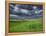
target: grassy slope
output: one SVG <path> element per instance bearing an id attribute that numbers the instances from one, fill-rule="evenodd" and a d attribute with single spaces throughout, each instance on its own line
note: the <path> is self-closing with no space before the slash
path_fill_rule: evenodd
<path id="1" fill-rule="evenodd" d="M 41 18 L 37 19 L 31 19 L 31 21 L 10 21 L 10 30 L 8 31 L 13 32 L 42 32 L 42 24 L 41 20 L 42 22 Z"/>

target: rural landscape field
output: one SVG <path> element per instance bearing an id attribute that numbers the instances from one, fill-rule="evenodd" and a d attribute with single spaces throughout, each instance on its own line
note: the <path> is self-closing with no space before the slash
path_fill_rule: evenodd
<path id="1" fill-rule="evenodd" d="M 43 25 L 41 21 L 43 20 L 40 18 L 38 19 L 31 19 L 31 21 L 10 21 L 10 32 L 42 32 L 43 30 Z"/>
<path id="2" fill-rule="evenodd" d="M 20 4 L 22 5 L 16 4 L 17 5 L 13 4 L 10 4 L 10 14 L 9 27 L 9 32 L 43 32 L 43 24 L 42 19 L 43 15 L 42 17 L 43 13 L 43 10 L 42 5 L 30 5 L 26 4 L 28 5 L 24 5 Z M 32 8 L 32 9 L 31 10 L 31 8 Z"/>

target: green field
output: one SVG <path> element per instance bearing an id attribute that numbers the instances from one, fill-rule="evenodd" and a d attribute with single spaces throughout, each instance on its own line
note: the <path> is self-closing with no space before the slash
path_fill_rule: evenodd
<path id="1" fill-rule="evenodd" d="M 10 32 L 42 32 L 43 30 L 42 19 L 40 18 L 36 19 L 30 19 L 30 21 L 10 21 L 9 28 L 10 26 L 9 31 Z"/>

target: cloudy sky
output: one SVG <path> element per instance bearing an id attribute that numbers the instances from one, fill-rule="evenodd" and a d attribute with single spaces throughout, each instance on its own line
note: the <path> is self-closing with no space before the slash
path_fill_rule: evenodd
<path id="1" fill-rule="evenodd" d="M 19 5 L 21 4 L 15 4 L 17 5 L 10 4 L 10 17 L 19 18 L 24 18 L 31 17 L 35 15 L 38 16 L 36 15 L 41 16 L 42 16 L 42 14 L 43 10 L 42 5 L 31 5 L 33 4 L 29 5 L 30 4 L 23 5 L 25 4 L 21 5 L 23 4 Z"/>

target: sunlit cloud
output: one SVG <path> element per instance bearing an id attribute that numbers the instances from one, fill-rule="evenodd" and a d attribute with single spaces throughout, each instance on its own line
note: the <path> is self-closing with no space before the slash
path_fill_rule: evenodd
<path id="1" fill-rule="evenodd" d="M 14 7 L 14 11 L 19 12 L 20 7 L 19 9 L 18 6 L 20 5 L 17 5 Z"/>
<path id="2" fill-rule="evenodd" d="M 10 5 L 10 7 L 15 7 L 12 5 Z"/>
<path id="3" fill-rule="evenodd" d="M 35 11 L 36 14 L 38 14 L 42 12 L 44 10 L 39 10 Z"/>
<path id="4" fill-rule="evenodd" d="M 17 17 L 17 15 L 11 14 L 9 15 L 12 17 Z"/>
<path id="5" fill-rule="evenodd" d="M 29 10 L 24 9 L 20 9 L 21 12 L 27 14 L 28 14 Z"/>
<path id="6" fill-rule="evenodd" d="M 30 11 L 28 10 L 19 8 L 19 5 L 16 5 L 14 9 L 15 12 L 21 12 L 26 14 Z"/>
<path id="7" fill-rule="evenodd" d="M 43 12 L 43 10 L 39 10 L 39 14 L 41 12 Z"/>
<path id="8" fill-rule="evenodd" d="M 37 6 L 34 6 L 31 8 L 36 9 L 37 9 Z"/>

